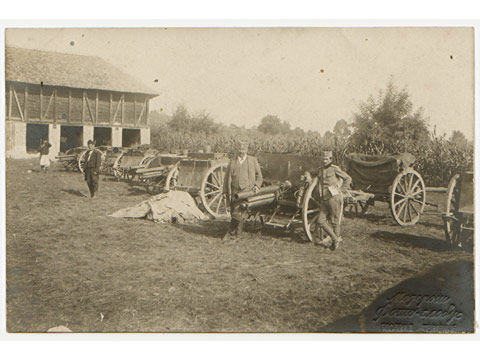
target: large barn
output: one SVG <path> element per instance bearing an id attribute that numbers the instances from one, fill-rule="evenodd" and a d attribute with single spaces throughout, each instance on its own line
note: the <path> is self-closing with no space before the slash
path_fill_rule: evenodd
<path id="1" fill-rule="evenodd" d="M 27 157 L 36 153 L 42 139 L 48 139 L 52 146 L 50 153 L 52 157 L 71 148 L 86 145 L 89 139 L 95 139 L 97 146 L 128 147 L 141 144 L 150 144 L 149 113 L 149 100 L 158 95 L 129 75 L 125 74 L 101 58 L 97 57 L 6 47 L 6 157 Z"/>

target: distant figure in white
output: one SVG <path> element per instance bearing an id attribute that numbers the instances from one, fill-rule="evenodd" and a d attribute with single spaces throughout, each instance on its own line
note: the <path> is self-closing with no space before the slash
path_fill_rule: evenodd
<path id="1" fill-rule="evenodd" d="M 49 153 L 49 149 L 52 145 L 45 139 L 44 139 L 41 144 L 38 150 L 40 154 L 40 162 L 41 172 L 42 170 L 45 174 L 46 173 L 48 168 L 50 165 Z"/>

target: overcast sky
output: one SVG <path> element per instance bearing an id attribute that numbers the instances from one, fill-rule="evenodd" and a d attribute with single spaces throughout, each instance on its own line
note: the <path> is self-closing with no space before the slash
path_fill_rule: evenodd
<path id="1" fill-rule="evenodd" d="M 249 126 L 258 124 L 263 116 L 272 114 L 290 122 L 292 126 L 324 132 L 332 129 L 337 120 L 344 119 L 350 122 L 358 104 L 385 87 L 392 75 L 396 86 L 407 87 L 415 108 L 422 107 L 432 129 L 435 124 L 439 133 L 461 130 L 469 139 L 473 139 L 474 107 L 474 65 L 473 30 L 468 28 L 308 28 L 251 29 L 16 29 L 7 31 L 5 44 L 13 46 L 87 55 L 99 56 L 135 77 L 161 95 L 151 101 L 151 109 L 161 109 L 170 115 L 179 104 L 185 104 L 191 112 L 206 110 L 217 122 Z"/>

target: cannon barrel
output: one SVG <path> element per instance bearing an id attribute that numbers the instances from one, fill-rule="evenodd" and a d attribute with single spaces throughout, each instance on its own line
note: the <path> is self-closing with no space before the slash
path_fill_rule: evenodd
<path id="1" fill-rule="evenodd" d="M 268 194 L 264 194 L 248 198 L 245 202 L 243 202 L 241 206 L 245 209 L 250 209 L 263 206 L 268 205 L 274 202 L 276 198 L 275 193 L 270 193 Z"/>
<path id="2" fill-rule="evenodd" d="M 233 197 L 236 200 L 241 200 L 246 199 L 252 197 L 256 195 L 261 195 L 263 194 L 274 193 L 280 189 L 282 187 L 279 185 L 271 185 L 269 186 L 261 187 L 258 192 L 257 194 L 256 194 L 252 191 L 246 191 L 234 194 Z"/>

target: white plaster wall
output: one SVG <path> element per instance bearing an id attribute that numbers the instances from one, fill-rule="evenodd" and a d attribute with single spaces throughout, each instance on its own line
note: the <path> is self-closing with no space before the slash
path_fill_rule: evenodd
<path id="1" fill-rule="evenodd" d="M 6 128 L 5 136 L 6 138 L 6 156 L 14 158 L 25 158 L 32 157 L 32 154 L 27 154 L 26 149 L 26 123 L 18 121 L 11 121 L 7 120 L 5 124 Z"/>
<path id="2" fill-rule="evenodd" d="M 112 130 L 112 146 L 115 147 L 122 147 L 122 132 L 123 132 L 121 127 L 113 127 Z"/>
<path id="3" fill-rule="evenodd" d="M 89 141 L 87 140 L 93 140 L 94 134 L 94 126 L 92 125 L 84 125 L 83 128 L 83 146 L 88 146 L 87 142 Z"/>
<path id="4" fill-rule="evenodd" d="M 55 156 L 59 154 L 60 148 L 60 142 L 61 126 L 57 124 L 49 124 L 49 142 L 52 146 L 49 153 L 50 160 L 55 160 Z"/>
<path id="5" fill-rule="evenodd" d="M 141 144 L 150 144 L 150 128 L 141 128 L 140 131 L 140 136 Z"/>

